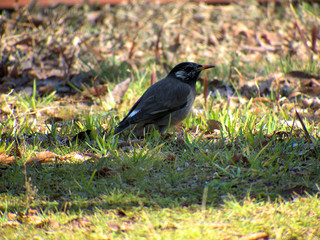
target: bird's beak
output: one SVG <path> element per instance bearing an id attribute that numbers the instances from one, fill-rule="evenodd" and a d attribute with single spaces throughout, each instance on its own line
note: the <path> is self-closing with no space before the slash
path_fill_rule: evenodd
<path id="1" fill-rule="evenodd" d="M 215 67 L 214 65 L 201 65 L 200 69 L 203 70 Z"/>

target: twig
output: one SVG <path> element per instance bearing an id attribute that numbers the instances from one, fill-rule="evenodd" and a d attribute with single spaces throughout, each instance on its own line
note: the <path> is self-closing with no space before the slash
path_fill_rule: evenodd
<path id="1" fill-rule="evenodd" d="M 305 126 L 298 112 L 297 113 L 297 109 L 296 111 L 295 109 L 296 115 L 302 126 L 306 137 L 308 141 L 309 140 L 312 141 L 312 139 Z"/>
<path id="2" fill-rule="evenodd" d="M 312 39 L 312 43 L 311 47 L 312 51 L 316 53 L 316 54 L 318 53 L 316 45 L 317 39 L 317 31 L 318 33 L 317 29 L 317 25 L 315 23 L 312 30 L 312 36 L 311 34 Z"/>
<path id="3" fill-rule="evenodd" d="M 134 51 L 136 44 L 136 40 L 138 35 L 138 31 L 137 31 L 132 40 L 132 42 L 129 52 L 128 56 L 128 60 L 131 60 L 133 56 Z"/>
<path id="4" fill-rule="evenodd" d="M 204 75 L 203 81 L 204 89 L 204 93 L 205 105 L 207 106 L 208 89 L 208 83 L 207 76 L 207 72 L 205 72 Z"/>
<path id="5" fill-rule="evenodd" d="M 312 53 L 318 55 L 317 52 L 316 48 L 315 50 L 316 44 L 317 34 L 316 27 L 313 28 L 312 33 L 312 46 L 310 47 L 307 42 L 307 39 L 305 35 L 300 27 L 300 21 L 295 11 L 291 0 L 289 0 L 289 3 L 290 9 L 296 21 L 295 20 L 295 25 L 298 31 L 302 41 L 306 48 L 307 52 L 310 56 L 310 59 L 312 62 L 313 58 Z"/>

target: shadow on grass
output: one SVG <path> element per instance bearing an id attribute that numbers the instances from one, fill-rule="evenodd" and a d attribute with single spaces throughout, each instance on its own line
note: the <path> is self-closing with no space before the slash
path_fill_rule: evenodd
<path id="1" fill-rule="evenodd" d="M 37 164 L 25 166 L 7 166 L 0 169 L 1 186 L 0 187 L 1 211 L 21 211 L 29 207 L 34 208 L 39 208 L 43 211 L 94 211 L 94 209 L 126 208 L 139 206 L 158 207 L 164 208 L 181 206 L 202 205 L 204 189 L 208 189 L 206 197 L 208 205 L 218 206 L 231 195 L 238 201 L 248 197 L 260 200 L 274 200 L 280 196 L 288 200 L 295 194 L 316 193 L 318 189 L 315 183 L 319 181 L 319 163 L 313 158 L 299 158 L 290 160 L 293 167 L 284 168 L 285 163 L 284 159 L 279 157 L 272 165 L 261 168 L 254 168 L 243 163 L 231 164 L 222 157 L 218 158 L 214 157 L 218 149 L 212 149 L 207 153 L 185 146 L 189 151 L 179 147 L 174 143 L 167 143 L 166 151 L 154 152 L 143 149 L 136 149 L 127 153 L 119 150 L 117 158 L 112 155 L 103 158 L 76 163 L 72 162 L 49 164 Z"/>

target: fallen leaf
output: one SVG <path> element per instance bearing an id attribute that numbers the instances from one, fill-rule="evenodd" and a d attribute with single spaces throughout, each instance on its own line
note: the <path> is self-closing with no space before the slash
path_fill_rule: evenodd
<path id="1" fill-rule="evenodd" d="M 18 78 L 19 74 L 18 69 L 18 64 L 15 64 L 12 69 L 10 73 L 10 77 L 14 78 L 14 79 Z"/>
<path id="2" fill-rule="evenodd" d="M 120 229 L 120 225 L 114 222 L 109 222 L 108 221 L 107 226 L 111 231 L 116 232 L 120 231 L 121 227 Z"/>
<path id="3" fill-rule="evenodd" d="M 9 212 L 7 215 L 8 220 L 11 221 L 15 220 L 17 216 L 17 214 Z"/>
<path id="4" fill-rule="evenodd" d="M 261 39 L 265 42 L 263 43 L 268 44 L 274 46 L 281 46 L 282 44 L 282 39 L 278 32 L 265 32 L 263 33 L 262 33 L 260 37 L 261 37 Z"/>
<path id="5" fill-rule="evenodd" d="M 90 88 L 83 91 L 81 95 L 86 98 L 98 97 L 106 95 L 108 92 L 108 84 L 105 84 L 101 85 L 96 85 Z"/>
<path id="6" fill-rule="evenodd" d="M 132 222 L 128 221 L 124 221 L 126 222 L 122 222 L 122 224 L 120 226 L 121 231 L 127 231 L 132 230 Z"/>
<path id="7" fill-rule="evenodd" d="M 243 36 L 249 39 L 250 40 L 255 41 L 253 40 L 254 38 L 255 32 L 242 22 L 239 22 L 237 23 L 231 27 L 232 31 L 235 36 Z"/>
<path id="8" fill-rule="evenodd" d="M 241 153 L 236 153 L 238 154 L 233 155 L 231 159 L 231 164 L 242 164 L 246 166 L 250 166 L 250 162 L 249 162 L 247 157 Z"/>
<path id="9" fill-rule="evenodd" d="M 42 163 L 55 161 L 57 159 L 61 160 L 65 160 L 66 158 L 63 156 L 56 154 L 53 152 L 48 151 L 44 151 L 42 152 L 35 152 L 33 156 L 26 162 L 27 164 L 36 163 L 34 162 Z"/>
<path id="10" fill-rule="evenodd" d="M 54 85 L 50 83 L 49 83 L 44 86 L 38 88 L 40 95 L 48 94 L 54 91 L 55 89 Z"/>
<path id="11" fill-rule="evenodd" d="M 15 160 L 15 156 L 8 156 L 4 154 L 0 155 L 0 165 L 7 164 L 12 164 L 16 162 Z"/>
<path id="12" fill-rule="evenodd" d="M 127 79 L 115 86 L 113 90 L 111 91 L 107 97 L 106 102 L 112 101 L 118 104 L 121 102 L 124 95 L 128 88 L 131 81 L 131 78 L 127 78 Z"/>
<path id="13" fill-rule="evenodd" d="M 128 215 L 121 209 L 117 209 L 117 213 L 120 217 L 124 217 Z"/>
<path id="14" fill-rule="evenodd" d="M 14 45 L 15 46 L 20 45 L 33 46 L 34 43 L 38 43 L 39 42 L 35 40 L 29 36 L 25 37 L 25 38 L 21 40 L 16 42 Z"/>
<path id="15" fill-rule="evenodd" d="M 170 163 L 174 163 L 177 157 L 174 153 L 172 153 L 168 155 L 164 160 L 166 162 Z"/>
<path id="16" fill-rule="evenodd" d="M 95 175 L 98 175 L 106 177 L 107 176 L 115 175 L 118 172 L 114 169 L 109 167 L 106 167 L 102 168 L 97 171 L 96 171 Z"/>
<path id="17" fill-rule="evenodd" d="M 97 49 L 86 42 L 83 42 L 87 49 L 96 59 L 97 60 L 107 61 L 103 53 L 98 49 Z"/>
<path id="18" fill-rule="evenodd" d="M 178 229 L 179 227 L 179 225 L 173 222 L 166 221 L 159 226 L 159 227 L 161 230 L 172 229 Z"/>
<path id="19" fill-rule="evenodd" d="M 17 221 L 8 221 L 4 223 L 1 225 L 2 228 L 7 227 L 15 227 L 21 224 Z"/>
<path id="20" fill-rule="evenodd" d="M 263 232 L 259 232 L 255 233 L 252 233 L 247 235 L 240 238 L 240 240 L 265 240 L 269 239 L 269 235 L 267 233 Z"/>
<path id="21" fill-rule="evenodd" d="M 290 71 L 285 74 L 286 77 L 298 78 L 303 79 L 312 79 L 312 78 L 320 80 L 320 76 L 316 76 L 302 71 Z"/>
<path id="22" fill-rule="evenodd" d="M 55 230 L 59 228 L 60 226 L 60 225 L 56 220 L 52 219 L 46 219 L 35 225 L 36 228 L 48 228 L 55 229 Z"/>
<path id="23" fill-rule="evenodd" d="M 75 218 L 71 220 L 64 224 L 65 225 L 69 226 L 73 228 L 81 228 L 88 227 L 92 225 L 91 220 L 90 222 L 87 218 L 83 217 L 79 217 Z"/>
<path id="24" fill-rule="evenodd" d="M 38 210 L 29 208 L 27 211 L 27 216 L 31 216 L 36 215 L 38 214 Z"/>
<path id="25" fill-rule="evenodd" d="M 222 125 L 221 122 L 220 122 L 216 120 L 211 119 L 207 121 L 208 129 L 208 131 L 213 132 L 215 130 L 220 130 L 222 129 Z"/>
<path id="26" fill-rule="evenodd" d="M 51 117 L 45 120 L 46 125 L 47 124 L 55 124 L 55 123 L 63 121 L 63 119 L 59 117 Z"/>
<path id="27" fill-rule="evenodd" d="M 301 101 L 304 107 L 306 108 L 310 107 L 312 103 L 312 99 L 307 98 L 303 98 Z"/>
<path id="28" fill-rule="evenodd" d="M 35 225 L 40 224 L 43 220 L 43 218 L 39 216 L 35 215 L 30 215 L 32 216 L 26 216 L 26 220 L 27 222 Z"/>

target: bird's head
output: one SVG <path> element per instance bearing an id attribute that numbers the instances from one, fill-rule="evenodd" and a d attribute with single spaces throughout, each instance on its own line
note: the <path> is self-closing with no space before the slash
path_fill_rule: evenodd
<path id="1" fill-rule="evenodd" d="M 213 68 L 215 66 L 213 65 L 201 65 L 196 63 L 190 62 L 184 62 L 177 65 L 170 71 L 169 75 L 173 76 L 179 79 L 184 82 L 188 83 L 192 83 L 197 81 L 198 78 L 201 71 L 209 68 Z"/>

